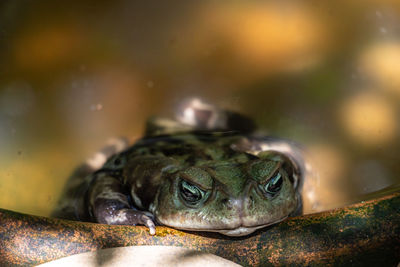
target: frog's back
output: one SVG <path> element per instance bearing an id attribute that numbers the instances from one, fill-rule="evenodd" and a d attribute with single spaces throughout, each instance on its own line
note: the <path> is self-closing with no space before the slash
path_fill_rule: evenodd
<path id="1" fill-rule="evenodd" d="M 136 142 L 132 147 L 123 152 L 123 154 L 127 155 L 131 158 L 139 156 L 151 155 L 152 156 L 164 156 L 172 158 L 181 162 L 186 162 L 189 164 L 194 165 L 198 162 L 214 160 L 225 160 L 233 157 L 238 153 L 232 149 L 232 145 L 246 136 L 234 131 L 221 132 L 203 131 L 190 131 L 192 132 L 145 137 Z"/>

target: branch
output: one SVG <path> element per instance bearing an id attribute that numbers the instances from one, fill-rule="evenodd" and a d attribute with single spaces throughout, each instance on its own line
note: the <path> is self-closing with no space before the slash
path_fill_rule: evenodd
<path id="1" fill-rule="evenodd" d="M 344 208 L 292 218 L 273 226 L 260 230 L 248 237 L 231 238 L 211 233 L 196 233 L 184 232 L 164 227 L 157 227 L 157 236 L 150 236 L 146 227 L 115 226 L 78 222 L 33 216 L 0 209 L 0 266 L 19 265 L 35 265 L 75 254 L 113 247 L 147 245 L 179 246 L 211 253 L 245 266 L 313 265 L 394 266 L 400 261 L 400 192 L 394 192 L 386 196 L 352 205 Z"/>

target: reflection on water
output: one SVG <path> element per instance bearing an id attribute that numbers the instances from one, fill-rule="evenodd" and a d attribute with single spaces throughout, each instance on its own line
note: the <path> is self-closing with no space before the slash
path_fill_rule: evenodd
<path id="1" fill-rule="evenodd" d="M 399 182 L 400 160 L 400 2 L 392 0 L 336 1 L 320 3 L 316 1 L 296 1 L 272 2 L 254 1 L 225 3 L 212 1 L 191 2 L 185 1 L 164 2 L 156 1 L 117 1 L 102 3 L 87 0 L 74 4 L 40 0 L 33 2 L 2 1 L 0 5 L 0 207 L 47 216 L 54 205 L 66 179 L 75 167 L 104 144 L 109 137 L 124 135 L 132 137 L 141 135 L 146 118 L 152 114 L 169 115 L 180 100 L 192 96 L 198 96 L 222 106 L 243 112 L 253 117 L 266 133 L 291 139 L 305 147 L 315 170 L 318 205 L 318 209 L 337 207 L 359 196 Z M 314 211 L 311 203 L 306 210 Z"/>

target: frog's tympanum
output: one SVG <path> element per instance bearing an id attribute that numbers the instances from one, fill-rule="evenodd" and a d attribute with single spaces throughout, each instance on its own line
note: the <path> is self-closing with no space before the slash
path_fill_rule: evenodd
<path id="1" fill-rule="evenodd" d="M 137 141 L 133 146 L 125 148 L 110 145 L 102 154 L 110 154 L 103 166 L 90 169 L 89 164 L 79 170 L 80 176 L 87 170 L 93 171 L 83 179 L 79 186 L 72 186 L 68 194 L 74 201 L 64 205 L 56 214 L 60 217 L 74 216 L 78 219 L 114 225 L 146 225 L 150 230 L 150 234 L 155 234 L 155 225 L 162 225 L 190 231 L 210 231 L 232 236 L 240 236 L 249 234 L 260 228 L 279 222 L 290 216 L 301 213 L 301 198 L 299 192 L 301 181 L 301 169 L 295 161 L 284 153 L 262 149 L 265 138 L 252 136 L 249 132 L 253 130 L 253 125 L 250 120 L 236 113 L 221 110 L 194 99 L 185 106 L 176 120 L 150 119 L 145 137 Z M 74 185 L 78 184 L 75 178 Z"/>

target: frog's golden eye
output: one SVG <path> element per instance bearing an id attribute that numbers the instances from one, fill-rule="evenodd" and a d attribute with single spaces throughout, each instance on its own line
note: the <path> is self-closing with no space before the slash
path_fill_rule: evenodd
<path id="1" fill-rule="evenodd" d="M 206 193 L 205 191 L 201 189 L 197 186 L 187 181 L 182 179 L 179 184 L 179 193 L 181 197 L 185 202 L 187 204 L 192 205 L 190 206 L 195 205 L 201 201 L 205 195 Z"/>
<path id="2" fill-rule="evenodd" d="M 271 198 L 275 196 L 281 189 L 283 184 L 283 178 L 280 172 L 278 172 L 268 180 L 265 184 L 260 186 L 266 195 L 266 196 Z"/>

